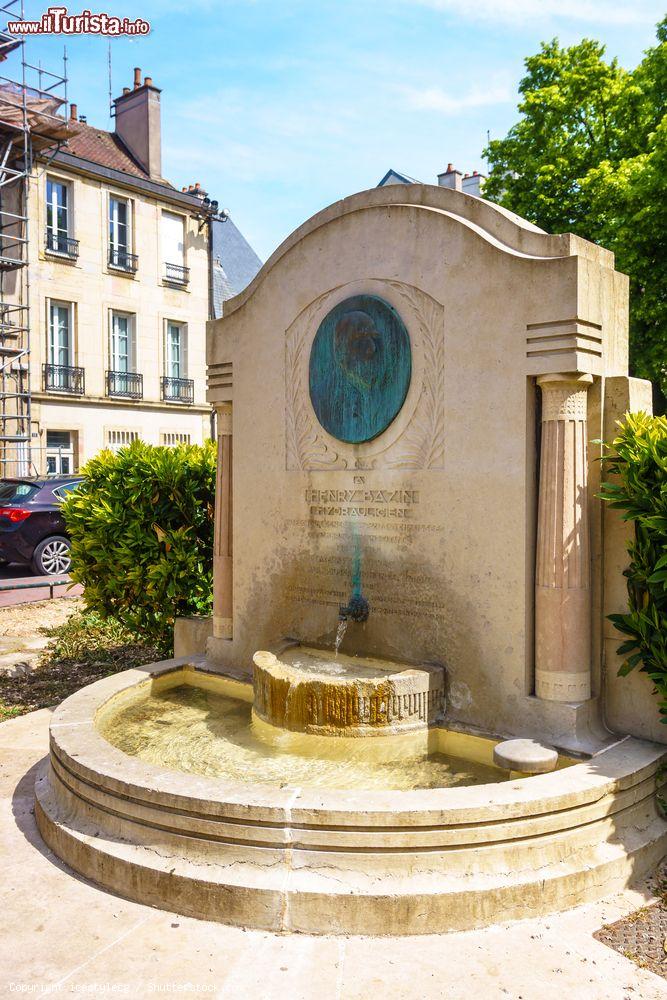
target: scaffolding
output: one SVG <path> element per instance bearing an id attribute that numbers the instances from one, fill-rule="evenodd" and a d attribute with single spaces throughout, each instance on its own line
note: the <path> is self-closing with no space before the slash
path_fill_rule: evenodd
<path id="1" fill-rule="evenodd" d="M 0 30 L 0 65 L 15 51 L 20 57 L 19 79 L 0 74 L 0 477 L 32 475 L 37 471 L 31 448 L 32 428 L 30 353 L 30 269 L 29 192 L 35 157 L 53 155 L 68 137 L 68 124 L 66 115 L 67 97 L 66 53 L 63 58 L 63 75 L 58 75 L 27 62 L 25 56 L 26 39 L 18 38 L 6 30 Z M 0 0 L 0 24 L 24 19 L 24 0 Z"/>

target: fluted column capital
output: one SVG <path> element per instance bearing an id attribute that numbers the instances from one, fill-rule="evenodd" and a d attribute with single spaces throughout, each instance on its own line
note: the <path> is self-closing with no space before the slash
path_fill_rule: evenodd
<path id="1" fill-rule="evenodd" d="M 550 374 L 539 376 L 536 380 L 542 391 L 542 422 L 557 420 L 576 420 L 583 421 L 587 419 L 587 392 L 594 379 L 591 375 L 571 374 Z"/>
<path id="2" fill-rule="evenodd" d="M 214 407 L 216 415 L 216 426 L 217 436 L 232 434 L 232 404 L 228 402 L 216 403 Z"/>

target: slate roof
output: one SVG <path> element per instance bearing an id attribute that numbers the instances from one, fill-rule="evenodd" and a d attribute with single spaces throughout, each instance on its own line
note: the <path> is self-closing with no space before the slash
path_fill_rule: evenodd
<path id="1" fill-rule="evenodd" d="M 242 291 L 250 282 L 262 266 L 262 262 L 231 219 L 224 221 L 214 221 L 212 227 L 213 287 L 213 303 L 214 317 L 219 318 L 222 314 L 222 303 Z"/>
<path id="2" fill-rule="evenodd" d="M 377 185 L 378 187 L 393 184 L 402 184 L 421 183 L 421 182 L 409 176 L 390 168 Z"/>

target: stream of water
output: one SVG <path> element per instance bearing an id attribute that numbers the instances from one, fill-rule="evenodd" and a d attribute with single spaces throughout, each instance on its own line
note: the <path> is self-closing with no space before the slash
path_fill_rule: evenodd
<path id="1" fill-rule="evenodd" d="M 335 653 L 335 657 L 336 659 L 348 626 L 348 621 L 345 619 L 338 622 L 334 647 Z"/>

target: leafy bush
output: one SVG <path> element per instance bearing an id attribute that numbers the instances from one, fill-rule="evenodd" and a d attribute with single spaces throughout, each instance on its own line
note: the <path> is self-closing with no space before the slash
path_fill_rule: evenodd
<path id="1" fill-rule="evenodd" d="M 213 516 L 215 476 L 215 449 L 212 441 L 202 446 L 156 447 L 138 441 L 115 454 L 104 450 L 83 468 L 84 483 L 69 494 L 62 507 L 72 542 L 72 578 L 84 586 L 86 608 L 104 617 L 111 617 L 168 653 L 172 644 L 172 626 L 177 615 L 210 613 L 212 601 Z"/>
<path id="2" fill-rule="evenodd" d="M 603 483 L 600 496 L 613 507 L 623 511 L 623 520 L 635 522 L 635 538 L 628 546 L 631 562 L 624 574 L 627 578 L 629 609 L 627 613 L 608 616 L 618 630 L 628 637 L 617 649 L 625 658 L 618 674 L 626 675 L 638 666 L 651 677 L 660 700 L 661 721 L 667 724 L 667 418 L 663 416 L 654 417 L 639 413 L 627 416 L 605 462 L 605 471 L 616 476 L 616 481 Z"/>

